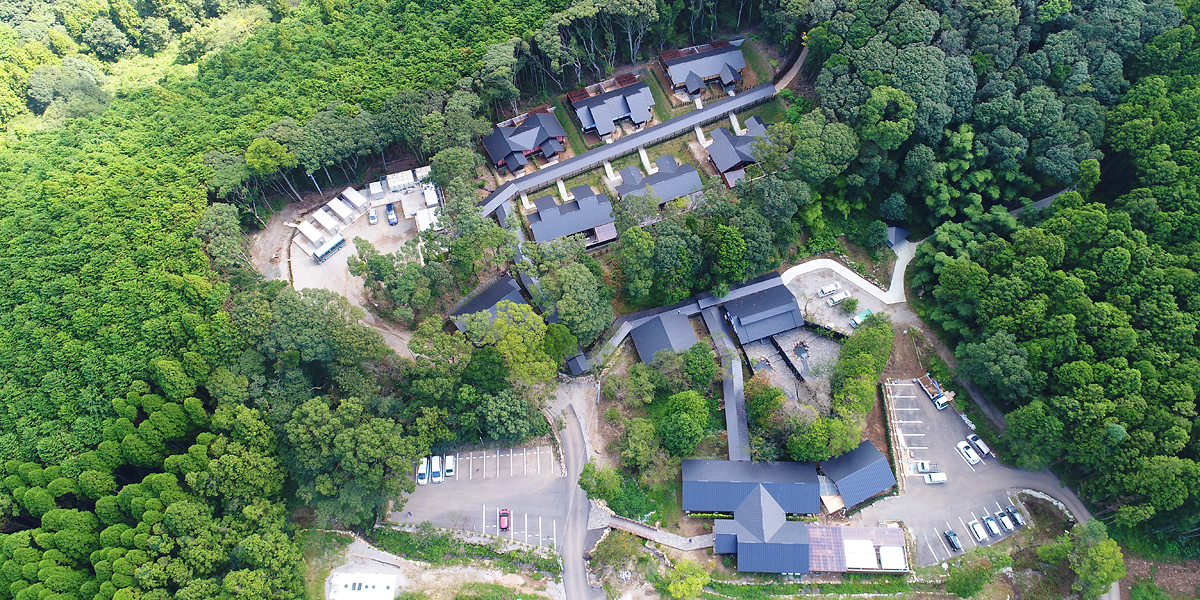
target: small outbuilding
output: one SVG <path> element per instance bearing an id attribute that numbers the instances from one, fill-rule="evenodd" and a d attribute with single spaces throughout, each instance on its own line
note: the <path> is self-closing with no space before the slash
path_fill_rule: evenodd
<path id="1" fill-rule="evenodd" d="M 869 440 L 864 440 L 857 448 L 832 459 L 820 462 L 820 470 L 836 487 L 846 508 L 852 508 L 866 500 L 890 489 L 898 483 L 887 459 Z"/>
<path id="2" fill-rule="evenodd" d="M 677 312 L 668 312 L 656 316 L 638 326 L 629 333 L 632 338 L 640 359 L 644 363 L 651 363 L 658 352 L 665 350 L 676 352 L 684 352 L 699 341 L 691 325 L 688 317 Z"/>

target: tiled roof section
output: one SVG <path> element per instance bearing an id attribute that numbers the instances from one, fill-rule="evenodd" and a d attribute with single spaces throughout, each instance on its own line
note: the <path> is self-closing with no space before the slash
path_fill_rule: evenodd
<path id="1" fill-rule="evenodd" d="M 500 301 L 505 300 L 520 304 L 526 303 L 520 293 L 520 288 L 516 281 L 509 275 L 505 275 L 492 284 L 451 314 L 452 317 L 456 317 L 471 314 L 485 310 L 490 310 L 494 316 L 495 307 Z"/>
<path id="2" fill-rule="evenodd" d="M 583 185 L 572 189 L 575 200 L 559 206 L 551 206 L 553 200 L 547 196 L 534 200 L 539 212 L 528 215 L 533 241 L 542 242 L 565 236 L 584 232 L 614 222 L 611 202 L 605 194 L 594 194 L 589 186 Z"/>
<path id="3" fill-rule="evenodd" d="M 664 51 L 660 54 L 660 57 L 664 62 L 674 60 L 679 58 L 683 55 L 681 51 L 677 49 L 672 49 Z"/>
<path id="4" fill-rule="evenodd" d="M 625 184 L 615 188 L 620 197 L 637 196 L 643 195 L 651 191 L 658 199 L 660 204 L 703 189 L 703 184 L 698 172 L 691 164 L 677 166 L 674 156 L 664 155 L 655 160 L 660 171 L 642 178 L 640 170 L 635 167 L 628 167 L 621 171 Z M 631 168 L 636 177 L 625 178 L 625 174 Z"/>
<path id="5" fill-rule="evenodd" d="M 599 134 L 604 135 L 615 131 L 615 122 L 627 117 L 637 124 L 646 123 L 650 118 L 650 107 L 655 103 L 649 87 L 643 83 L 636 83 L 622 87 L 594 96 L 581 99 L 571 103 L 584 130 L 595 128 Z"/>
<path id="6" fill-rule="evenodd" d="M 572 103 L 578 102 L 587 98 L 591 96 L 587 89 L 579 89 L 567 93 L 568 100 Z"/>
<path id="7" fill-rule="evenodd" d="M 897 483 L 887 458 L 869 441 L 863 441 L 857 448 L 830 460 L 821 462 L 821 469 L 824 474 L 835 482 L 847 507 L 852 507 L 872 497 L 889 489 Z"/>
<path id="8" fill-rule="evenodd" d="M 637 82 L 637 77 L 631 73 L 624 73 L 617 76 L 615 80 L 617 86 L 622 87 L 631 85 Z"/>
<path id="9" fill-rule="evenodd" d="M 814 514 L 820 511 L 819 487 L 815 467 L 812 463 L 757 463 L 736 461 L 683 460 L 683 510 L 691 512 L 733 512 L 756 486 L 761 484 L 787 513 Z"/>
<path id="10" fill-rule="evenodd" d="M 781 280 L 777 284 L 759 291 L 724 303 L 724 307 L 739 341 L 743 344 L 761 339 L 800 327 L 804 322 L 797 299 Z"/>
<path id="11" fill-rule="evenodd" d="M 674 312 L 667 312 L 659 315 L 640 325 L 630 333 L 641 360 L 645 363 L 651 363 L 658 351 L 669 350 L 676 352 L 683 352 L 695 344 L 698 340 L 687 316 Z"/>
<path id="12" fill-rule="evenodd" d="M 752 117 L 745 122 L 745 133 L 740 136 L 735 135 L 724 127 L 718 128 L 712 132 L 713 143 L 707 148 L 714 164 L 720 172 L 724 173 L 736 167 L 740 164 L 754 162 L 753 149 L 755 139 L 759 137 L 767 137 L 765 121 L 758 117 Z"/>
<path id="13" fill-rule="evenodd" d="M 566 137 L 566 133 L 554 115 L 542 112 L 529 114 L 526 120 L 516 127 L 499 127 L 483 139 L 484 148 L 494 163 L 507 159 L 515 153 L 531 152 L 538 148 L 550 138 Z M 506 163 L 511 169 L 513 165 Z"/>

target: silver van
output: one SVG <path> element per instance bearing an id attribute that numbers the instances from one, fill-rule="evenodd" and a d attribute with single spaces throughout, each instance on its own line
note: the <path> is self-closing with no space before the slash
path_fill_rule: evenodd
<path id="1" fill-rule="evenodd" d="M 989 537 L 985 529 L 976 519 L 966 525 L 971 532 L 976 541 L 981 542 L 985 541 Z"/>
<path id="2" fill-rule="evenodd" d="M 840 283 L 835 282 L 819 289 L 819 297 L 824 297 L 834 293 L 841 288 Z"/>
<path id="3" fill-rule="evenodd" d="M 995 519 L 991 515 L 985 514 L 982 518 L 985 525 L 989 533 L 993 536 L 999 537 L 1002 534 Z"/>

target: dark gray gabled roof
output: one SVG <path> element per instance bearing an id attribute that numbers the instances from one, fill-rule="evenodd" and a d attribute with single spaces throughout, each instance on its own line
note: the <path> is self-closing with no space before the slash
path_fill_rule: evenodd
<path id="1" fill-rule="evenodd" d="M 521 294 L 519 285 L 510 275 L 504 275 L 464 304 L 449 316 L 458 317 L 486 310 L 495 318 L 496 305 L 503 300 L 508 300 L 517 304 L 527 304 Z"/>
<path id="2" fill-rule="evenodd" d="M 850 508 L 866 500 L 895 486 L 897 482 L 886 457 L 869 441 L 863 441 L 857 448 L 830 460 L 821 462 L 821 471 L 836 484 L 846 506 Z"/>
<path id="3" fill-rule="evenodd" d="M 740 136 L 736 135 L 727 128 L 721 126 L 712 132 L 713 143 L 709 145 L 708 150 L 714 164 L 721 173 L 725 173 L 742 163 L 750 163 L 754 162 L 753 150 L 755 138 L 767 138 L 766 124 L 760 117 L 752 117 L 745 122 L 745 133 Z"/>
<path id="4" fill-rule="evenodd" d="M 562 205 L 552 205 L 553 201 L 548 195 L 533 201 L 539 212 L 529 214 L 530 229 L 534 241 L 543 242 L 566 236 L 584 232 L 614 222 L 611 202 L 606 195 L 594 193 L 589 186 L 584 185 L 571 189 L 575 199 Z"/>
<path id="5" fill-rule="evenodd" d="M 782 462 L 778 463 L 759 463 L 736 461 L 690 460 L 682 461 L 683 481 L 682 502 L 683 510 L 690 512 L 733 512 L 756 486 L 761 484 L 787 513 L 814 514 L 820 512 L 819 486 L 815 465 L 811 463 Z"/>
<path id="6" fill-rule="evenodd" d="M 906 239 L 910 232 L 904 229 L 896 227 L 888 227 L 887 232 L 887 243 L 889 247 L 892 247 L 906 240 Z"/>
<path id="7" fill-rule="evenodd" d="M 674 312 L 669 312 L 658 315 L 634 329 L 630 333 L 641 360 L 645 363 L 651 363 L 658 352 L 662 350 L 670 350 L 676 352 L 683 352 L 699 341 L 687 316 Z"/>
<path id="8" fill-rule="evenodd" d="M 778 284 L 748 295 L 726 302 L 722 305 L 726 312 L 740 343 L 744 344 L 801 327 L 804 321 L 797 299 L 787 287 L 779 279 Z"/>
<path id="9" fill-rule="evenodd" d="M 632 186 L 636 186 L 644 177 L 642 173 L 638 167 L 633 165 L 622 168 L 619 172 L 620 176 L 623 182 L 622 186 L 617 186 L 616 190 L 620 196 L 624 195 L 621 191 L 622 187 Z"/>
<path id="10" fill-rule="evenodd" d="M 783 525 L 786 521 L 786 516 L 782 508 L 761 484 L 754 487 L 742 502 L 735 510 L 735 520 L 757 541 L 764 542 L 770 540 Z"/>
<path id="11" fill-rule="evenodd" d="M 650 119 L 650 108 L 655 103 L 649 87 L 644 83 L 639 82 L 575 102 L 571 105 L 575 109 L 576 115 L 584 130 L 595 128 L 598 134 L 604 135 L 615 131 L 615 121 L 628 117 L 635 123 L 644 123 Z"/>
<path id="12" fill-rule="evenodd" d="M 765 486 L 761 484 L 752 487 L 741 504 L 734 510 L 734 519 L 718 519 L 714 521 L 715 551 L 719 553 L 736 553 L 738 557 L 737 571 L 742 572 L 794 573 L 805 573 L 809 571 L 808 535 L 805 522 L 787 522 L 784 510 Z"/>
<path id="13" fill-rule="evenodd" d="M 626 169 L 634 169 L 639 177 L 631 180 L 636 182 L 630 183 L 631 179 L 625 179 L 625 184 L 614 188 L 621 198 L 643 195 L 651 191 L 658 199 L 660 205 L 672 200 L 703 189 L 703 184 L 697 170 L 690 163 L 678 167 L 673 156 L 665 155 L 655 159 L 660 171 L 642 178 L 640 171 L 633 167 L 627 167 Z M 621 172 L 624 178 L 625 169 Z"/>
<path id="14" fill-rule="evenodd" d="M 568 358 L 566 362 L 569 370 L 572 375 L 579 375 L 591 369 L 591 366 L 585 355 L 581 352 L 575 356 Z"/>
<path id="15" fill-rule="evenodd" d="M 694 72 L 689 71 L 681 83 L 689 93 L 697 93 L 703 90 L 705 86 L 703 78 Z M 680 85 L 680 83 L 676 83 L 675 85 Z"/>
<path id="16" fill-rule="evenodd" d="M 722 70 L 727 64 L 733 71 L 739 71 L 746 68 L 746 63 L 740 47 L 730 45 L 726 45 L 701 52 L 690 54 L 664 61 L 667 67 L 668 74 L 674 86 L 682 85 L 693 74 L 703 80 L 707 80 L 719 77 Z"/>
<path id="17" fill-rule="evenodd" d="M 501 160 L 506 160 L 514 153 L 531 152 L 541 147 L 548 139 L 566 137 L 566 132 L 553 114 L 539 112 L 530 114 L 526 120 L 516 127 L 499 127 L 483 139 L 484 148 L 495 165 Z"/>
<path id="18" fill-rule="evenodd" d="M 718 74 L 721 81 L 724 85 L 729 85 L 742 79 L 742 78 L 739 72 L 731 68 L 730 64 L 724 64 Z"/>

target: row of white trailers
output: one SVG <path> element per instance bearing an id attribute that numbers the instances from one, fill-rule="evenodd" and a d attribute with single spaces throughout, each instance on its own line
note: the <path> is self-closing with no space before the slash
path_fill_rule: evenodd
<path id="1" fill-rule="evenodd" d="M 312 257 L 319 263 L 337 251 L 346 242 L 339 232 L 368 210 L 370 205 L 368 198 L 355 189 L 348 187 L 339 195 L 310 215 L 311 221 L 307 219 L 300 221 L 296 228 L 315 250 Z"/>

